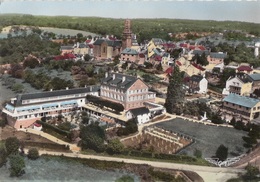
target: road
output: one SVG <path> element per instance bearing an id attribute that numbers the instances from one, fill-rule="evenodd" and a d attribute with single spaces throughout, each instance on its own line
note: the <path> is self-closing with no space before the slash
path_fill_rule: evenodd
<path id="1" fill-rule="evenodd" d="M 145 164 L 150 165 L 154 167 L 165 168 L 179 170 L 187 170 L 192 171 L 197 173 L 203 178 L 205 182 L 224 182 L 228 179 L 232 178 L 233 177 L 237 177 L 238 172 L 239 173 L 243 173 L 244 171 L 243 169 L 225 168 L 213 167 L 201 166 L 182 164 L 173 163 L 165 162 L 152 161 L 148 161 L 133 159 L 129 159 L 116 157 L 104 156 L 89 155 L 85 155 L 78 153 L 64 153 L 41 150 L 39 151 L 40 155 L 45 154 L 53 155 L 58 156 L 63 155 L 69 157 L 79 158 L 92 159 L 121 162 L 137 164 Z M 25 149 L 25 153 L 29 152 Z"/>

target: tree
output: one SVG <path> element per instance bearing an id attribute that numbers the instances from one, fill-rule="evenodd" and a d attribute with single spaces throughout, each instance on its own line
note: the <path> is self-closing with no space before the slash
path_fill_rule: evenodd
<path id="1" fill-rule="evenodd" d="M 6 139 L 5 144 L 6 151 L 8 155 L 13 154 L 19 153 L 18 152 L 18 150 L 20 145 L 20 141 L 15 137 L 10 137 Z"/>
<path id="2" fill-rule="evenodd" d="M 179 71 L 179 67 L 175 65 L 173 68 L 174 68 L 172 75 L 170 76 L 169 85 L 167 91 L 167 97 L 165 103 L 165 107 L 167 112 L 173 114 L 173 113 L 180 114 L 182 113 L 183 109 L 184 98 L 185 94 L 185 90 L 183 86 L 183 76 L 181 72 Z"/>
<path id="3" fill-rule="evenodd" d="M 86 126 L 82 126 L 80 129 L 80 138 L 82 139 L 81 146 L 84 149 L 92 149 L 96 151 L 97 152 L 102 152 L 105 150 L 104 141 L 105 137 L 105 133 L 103 129 L 99 126 L 98 127 L 98 123 L 91 123 L 91 124 Z"/>
<path id="4" fill-rule="evenodd" d="M 25 165 L 24 158 L 18 154 L 11 154 L 13 155 L 9 156 L 10 168 L 9 167 L 10 172 L 10 176 L 13 177 L 18 177 L 24 174 L 26 172 L 24 171 Z"/>
<path id="5" fill-rule="evenodd" d="M 236 121 L 235 117 L 232 117 L 231 121 L 230 122 L 231 125 L 235 126 L 236 125 Z"/>
<path id="6" fill-rule="evenodd" d="M 23 65 L 24 68 L 28 67 L 32 69 L 38 66 L 39 65 L 39 61 L 35 58 L 30 56 L 24 60 Z"/>
<path id="7" fill-rule="evenodd" d="M 227 159 L 228 153 L 228 149 L 229 148 L 225 147 L 222 143 L 218 148 L 215 155 L 216 155 L 217 159 L 218 157 L 220 161 L 223 161 Z"/>
<path id="8" fill-rule="evenodd" d="M 195 148 L 193 155 L 197 158 L 202 158 L 202 152 L 200 150 L 196 149 Z"/>
<path id="9" fill-rule="evenodd" d="M 212 115 L 210 119 L 211 119 L 212 123 L 219 124 L 223 124 L 224 122 L 221 117 L 219 113 L 212 113 Z"/>
<path id="10" fill-rule="evenodd" d="M 133 118 L 129 120 L 125 123 L 125 127 L 124 128 L 122 127 L 117 130 L 117 135 L 119 136 L 128 135 L 134 133 L 138 131 L 137 120 L 136 118 Z"/>
<path id="11" fill-rule="evenodd" d="M 114 140 L 110 140 L 107 147 L 107 152 L 110 154 L 117 154 L 122 152 L 124 148 L 124 146 L 120 141 L 119 139 L 112 139 Z"/>
<path id="12" fill-rule="evenodd" d="M 5 148 L 4 145 L 0 145 L 0 169 L 7 161 L 7 153 Z"/>
<path id="13" fill-rule="evenodd" d="M 85 54 L 84 56 L 84 60 L 88 62 L 89 61 L 91 60 L 91 56 L 89 54 Z"/>
<path id="14" fill-rule="evenodd" d="M 32 160 L 35 160 L 39 158 L 39 153 L 37 148 L 30 148 L 28 152 L 28 156 L 27 157 Z"/>
<path id="15" fill-rule="evenodd" d="M 260 173 L 258 168 L 253 166 L 249 164 L 250 165 L 247 165 L 245 169 L 246 169 L 247 172 L 246 173 L 244 177 L 245 178 L 251 180 L 255 178 L 256 178 L 256 176 Z"/>

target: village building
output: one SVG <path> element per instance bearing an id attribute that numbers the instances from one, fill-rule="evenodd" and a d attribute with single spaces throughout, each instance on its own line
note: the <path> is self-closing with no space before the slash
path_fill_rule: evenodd
<path id="1" fill-rule="evenodd" d="M 238 120 L 240 119 L 243 121 L 250 121 L 258 117 L 259 116 L 260 108 L 260 101 L 259 99 L 249 98 L 251 97 L 239 96 L 241 95 L 231 93 L 223 99 L 223 109 L 222 109 L 224 117 L 226 114 L 226 116 L 235 117 L 237 121 Z"/>
<path id="2" fill-rule="evenodd" d="M 144 102 L 155 102 L 155 99 L 156 95 L 154 92 L 150 92 L 148 86 L 139 78 L 132 76 L 122 74 L 118 73 L 106 73 L 106 75 L 104 79 L 102 79 L 101 83 L 100 92 L 100 96 L 106 99 L 116 102 L 120 103 L 124 106 L 125 110 L 127 110 L 135 108 L 139 108 L 144 106 Z"/>
<path id="3" fill-rule="evenodd" d="M 24 94 L 20 94 L 10 100 L 4 107 L 2 112 L 6 114 L 8 123 L 10 125 L 17 129 L 22 128 L 26 128 L 31 127 L 36 120 L 40 120 L 43 117 L 51 117 L 60 115 L 66 115 L 72 112 L 73 110 L 78 109 L 85 105 L 86 99 L 86 95 L 90 94 L 97 96 L 99 95 L 99 86 L 87 86 L 89 87 L 61 90 L 44 92 Z"/>
<path id="4" fill-rule="evenodd" d="M 122 48 L 123 50 L 127 48 L 131 48 L 132 46 L 132 37 L 131 24 L 131 20 L 127 19 L 126 21 L 125 19 L 124 25 L 124 29 L 122 37 Z"/>
<path id="5" fill-rule="evenodd" d="M 252 92 L 256 91 L 254 90 L 256 89 L 260 89 L 260 74 L 250 74 L 249 76 L 248 74 L 248 79 L 251 80 L 252 84 Z"/>
<path id="6" fill-rule="evenodd" d="M 64 46 L 60 46 L 61 55 L 70 54 L 74 52 L 74 45 L 62 45 Z"/>
<path id="7" fill-rule="evenodd" d="M 120 60 L 125 61 L 135 62 L 139 60 L 139 55 L 138 53 L 135 49 L 128 48 L 124 49 L 121 53 L 120 58 Z"/>
<path id="8" fill-rule="evenodd" d="M 187 82 L 188 88 L 190 93 L 198 93 L 203 94 L 207 93 L 208 87 L 208 81 L 204 76 L 198 75 L 192 75 L 189 79 L 188 84 Z"/>
<path id="9" fill-rule="evenodd" d="M 133 119 L 133 118 L 137 120 L 138 124 L 143 124 L 149 121 L 151 116 L 149 109 L 145 107 L 141 107 L 139 108 L 131 109 L 126 112 L 126 117 L 128 120 Z"/>
<path id="10" fill-rule="evenodd" d="M 94 47 L 93 51 L 94 57 L 98 60 L 102 60 L 113 59 L 113 58 L 121 53 L 122 43 L 122 41 L 118 40 L 101 39 L 97 39 L 93 44 Z"/>
<path id="11" fill-rule="evenodd" d="M 84 43 L 76 43 L 78 44 L 74 45 L 74 51 L 73 49 L 74 54 L 80 55 L 83 56 L 86 54 L 89 54 L 90 53 L 89 46 Z"/>
<path id="12" fill-rule="evenodd" d="M 252 83 L 249 78 L 245 75 L 243 74 L 239 75 L 239 74 L 234 77 L 230 77 L 226 82 L 226 86 L 223 90 L 222 94 L 225 95 L 227 95 L 231 93 L 237 94 L 243 96 L 249 96 L 251 92 L 252 88 Z"/>

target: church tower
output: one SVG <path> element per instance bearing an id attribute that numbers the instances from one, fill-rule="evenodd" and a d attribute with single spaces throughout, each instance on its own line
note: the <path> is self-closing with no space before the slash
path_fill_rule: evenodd
<path id="1" fill-rule="evenodd" d="M 131 21 L 128 19 L 126 19 L 124 23 L 124 29 L 122 39 L 122 50 L 124 50 L 126 48 L 131 48 L 132 44 L 132 36 L 131 25 Z"/>

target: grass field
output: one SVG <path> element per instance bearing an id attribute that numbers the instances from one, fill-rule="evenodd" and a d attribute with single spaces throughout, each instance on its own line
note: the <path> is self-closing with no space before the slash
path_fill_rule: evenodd
<path id="1" fill-rule="evenodd" d="M 200 123 L 196 123 L 177 118 L 177 119 L 156 124 L 156 126 L 182 134 L 189 136 L 195 139 L 195 143 L 182 150 L 180 153 L 185 153 L 192 156 L 195 149 L 202 151 L 203 157 L 210 157 L 214 156 L 216 151 L 218 147 L 222 144 L 228 147 L 229 157 L 239 156 L 247 151 L 247 149 L 243 147 L 244 142 L 243 141 L 242 136 L 245 136 L 247 133 L 243 131 L 237 130 L 233 128 L 223 127 L 212 126 L 206 125 Z"/>

